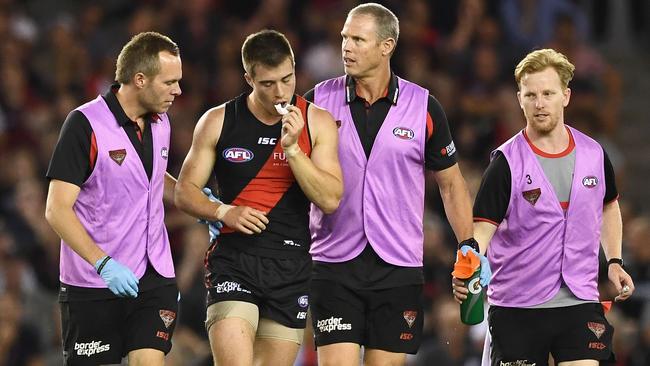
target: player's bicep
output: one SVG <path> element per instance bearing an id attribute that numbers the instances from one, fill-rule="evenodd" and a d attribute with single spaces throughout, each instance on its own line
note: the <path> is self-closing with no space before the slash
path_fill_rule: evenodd
<path id="1" fill-rule="evenodd" d="M 178 180 L 182 184 L 190 183 L 198 187 L 203 187 L 208 180 L 216 159 L 216 145 L 220 136 L 223 124 L 224 108 L 218 107 L 206 112 L 200 119 L 196 126 L 194 131 L 192 144 L 181 169 Z"/>
<path id="2" fill-rule="evenodd" d="M 309 119 L 312 121 L 312 126 L 316 136 L 311 154 L 311 159 L 316 167 L 332 175 L 341 181 L 342 175 L 338 155 L 338 132 L 335 121 L 328 111 L 318 108 L 312 107 L 313 111 L 313 117 Z"/>

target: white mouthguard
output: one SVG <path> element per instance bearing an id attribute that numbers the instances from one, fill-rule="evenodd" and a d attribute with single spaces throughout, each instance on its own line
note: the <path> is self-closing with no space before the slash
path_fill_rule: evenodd
<path id="1" fill-rule="evenodd" d="M 281 115 L 285 115 L 289 113 L 289 111 L 281 104 L 275 104 L 274 106 L 277 112 Z"/>

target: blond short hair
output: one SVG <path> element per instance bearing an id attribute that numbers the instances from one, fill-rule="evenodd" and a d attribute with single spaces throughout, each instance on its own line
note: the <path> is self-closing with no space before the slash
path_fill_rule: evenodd
<path id="1" fill-rule="evenodd" d="M 546 68 L 551 67 L 558 73 L 561 83 L 564 88 L 567 88 L 569 83 L 573 78 L 575 67 L 568 59 L 565 55 L 552 49 L 541 49 L 529 53 L 519 63 L 516 67 L 514 74 L 517 85 L 519 85 L 521 80 L 525 74 L 533 73 L 545 70 Z"/>

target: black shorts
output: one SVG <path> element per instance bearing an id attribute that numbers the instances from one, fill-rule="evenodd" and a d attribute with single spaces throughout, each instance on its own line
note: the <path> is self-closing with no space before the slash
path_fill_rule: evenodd
<path id="1" fill-rule="evenodd" d="M 287 327 L 304 329 L 306 325 L 307 311 L 309 303 L 309 289 L 311 274 L 312 260 L 308 253 L 303 256 L 292 256 L 288 258 L 275 258 L 259 256 L 218 245 L 208 256 L 206 280 L 207 294 L 207 306 L 222 301 L 240 301 L 252 303 L 258 306 L 260 318 L 265 318 L 273 320 Z"/>
<path id="2" fill-rule="evenodd" d="M 372 290 L 351 289 L 336 281 L 324 280 L 313 280 L 311 290 L 312 301 L 310 306 L 316 346 L 322 346 L 336 343 L 349 342 L 358 344 L 370 349 L 378 349 L 391 352 L 416 354 L 421 342 L 423 324 L 422 285 L 411 285 L 386 289 Z"/>
<path id="3" fill-rule="evenodd" d="M 171 348 L 171 339 L 175 328 L 178 311 L 178 302 L 179 292 L 175 283 L 139 293 L 137 298 L 117 298 L 105 300 L 79 301 L 66 301 L 61 303 L 64 361 L 64 365 L 91 365 L 119 363 L 130 351 L 145 348 L 153 348 L 168 353 Z"/>
<path id="4" fill-rule="evenodd" d="M 597 303 L 588 303 L 568 307 L 541 309 L 527 309 L 490 306 L 488 318 L 492 340 L 491 365 L 514 364 L 535 364 L 539 366 L 548 364 L 548 354 L 552 355 L 556 363 L 560 362 L 587 359 L 613 362 L 612 344 L 613 328 L 606 319 L 601 304 Z"/>

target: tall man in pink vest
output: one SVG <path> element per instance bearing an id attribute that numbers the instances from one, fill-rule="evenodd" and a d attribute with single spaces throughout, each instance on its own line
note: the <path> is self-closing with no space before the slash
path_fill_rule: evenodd
<path id="1" fill-rule="evenodd" d="M 600 243 L 608 260 L 608 277 L 618 292 L 617 301 L 627 300 L 634 291 L 633 281 L 622 267 L 622 226 L 613 169 L 604 149 L 594 140 L 564 123 L 564 109 L 569 103 L 571 92 L 567 85 L 573 76 L 574 67 L 565 56 L 551 49 L 543 49 L 529 53 L 516 67 L 515 76 L 519 89 L 517 96 L 527 122 L 525 128 L 493 152 L 492 160 L 485 174 L 474 206 L 475 234 L 481 252 L 486 253 L 494 273 L 488 290 L 489 310 L 488 319 L 491 339 L 491 365 L 547 365 L 549 352 L 559 366 L 594 365 L 612 358 L 612 328 L 604 316 L 597 287 Z M 466 300 L 467 289 L 455 278 L 452 287 L 458 302 Z"/>
<path id="2" fill-rule="evenodd" d="M 123 356 L 128 356 L 129 365 L 163 365 L 165 353 L 169 352 L 178 309 L 178 294 L 167 232 L 164 223 L 163 200 L 172 203 L 175 179 L 166 173 L 170 141 L 170 125 L 166 112 L 181 92 L 179 82 L 182 76 L 179 47 L 166 36 L 153 32 L 137 34 L 124 47 L 117 58 L 116 83 L 104 94 L 72 111 L 64 123 L 47 174 L 50 181 L 46 212 L 46 219 L 61 238 L 60 278 L 61 284 L 59 298 L 61 303 L 64 361 L 66 365 L 91 365 L 120 363 Z"/>
<path id="3" fill-rule="evenodd" d="M 421 299 L 423 279 L 423 224 L 425 171 L 433 171 L 441 192 L 447 216 L 458 240 L 468 244 L 473 242 L 470 198 L 456 161 L 456 152 L 442 107 L 426 89 L 398 77 L 391 72 L 390 59 L 395 49 L 399 34 L 398 19 L 390 10 L 378 4 L 368 3 L 350 10 L 342 31 L 342 55 L 346 75 L 322 82 L 306 94 L 307 99 L 328 110 L 339 123 L 339 155 L 343 173 L 344 193 L 338 210 L 328 215 L 312 204 L 310 227 L 312 234 L 311 253 L 314 261 L 310 305 L 319 361 L 323 365 L 358 365 L 360 357 L 360 347 L 365 346 L 364 361 L 366 365 L 397 365 L 405 363 L 406 353 L 416 353 L 421 341 L 423 314 Z"/>

